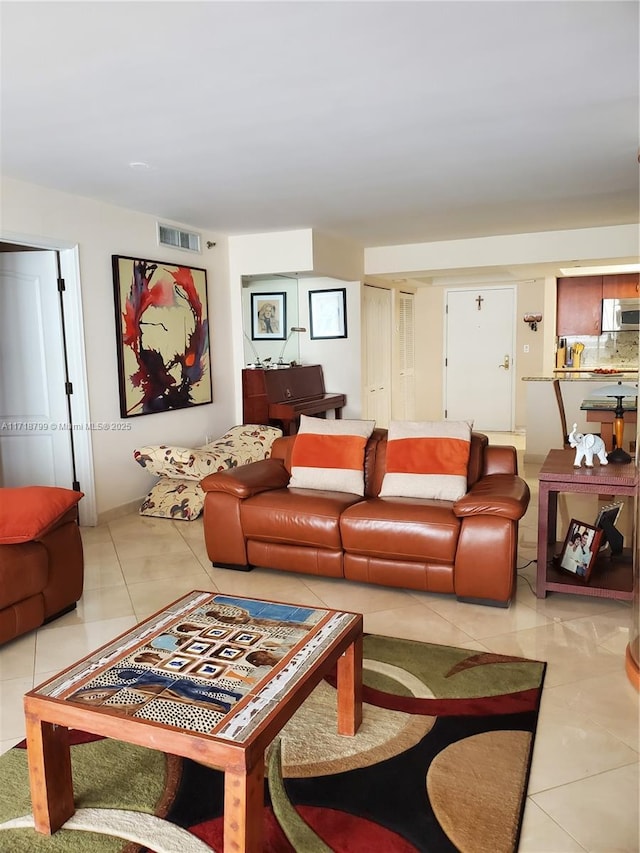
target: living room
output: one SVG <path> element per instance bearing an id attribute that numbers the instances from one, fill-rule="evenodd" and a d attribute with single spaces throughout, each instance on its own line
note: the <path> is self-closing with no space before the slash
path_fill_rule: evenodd
<path id="1" fill-rule="evenodd" d="M 85 592 L 77 612 L 2 649 L 3 748 L 10 748 L 23 733 L 15 699 L 44 677 L 189 590 L 205 585 L 229 592 L 351 608 L 364 612 L 366 631 L 549 661 L 549 667 L 536 746 L 537 777 L 530 790 L 522 851 L 632 849 L 637 843 L 637 812 L 628 795 L 637 790 L 637 698 L 624 673 L 624 651 L 629 639 L 631 608 L 627 602 L 551 594 L 544 600 L 535 598 L 535 571 L 523 565 L 536 557 L 536 470 L 521 466 L 534 496 L 520 528 L 518 596 L 508 611 L 357 584 L 353 588 L 260 570 L 246 576 L 212 569 L 204 549 L 202 524 L 140 518 L 136 512 L 149 487 L 149 475 L 132 460 L 135 447 L 162 444 L 196 447 L 242 421 L 241 371 L 246 363 L 241 293 L 243 275 L 296 274 L 305 280 L 330 280 L 347 289 L 349 330 L 346 348 L 325 375 L 328 390 L 345 392 L 350 406 L 344 417 L 359 418 L 362 389 L 360 301 L 366 284 L 416 293 L 416 419 L 443 418 L 443 303 L 446 289 L 488 287 L 505 282 L 516 289 L 514 428 L 491 443 L 516 443 L 522 461 L 525 448 L 526 406 L 523 376 L 551 372 L 555 364 L 555 283 L 559 266 L 638 262 L 637 80 L 621 80 L 628 65 L 622 61 L 602 98 L 610 116 L 621 98 L 624 120 L 611 122 L 619 130 L 612 174 L 594 151 L 571 171 L 571 187 L 566 195 L 548 193 L 545 204 L 524 204 L 531 187 L 490 171 L 469 196 L 445 211 L 434 186 L 422 186 L 422 194 L 438 199 L 428 216 L 412 225 L 410 211 L 398 211 L 394 193 L 383 187 L 396 230 L 382 230 L 374 203 L 370 237 L 349 232 L 347 217 L 307 216 L 307 209 L 281 203 L 285 166 L 271 182 L 272 217 L 267 217 L 266 190 L 248 182 L 226 221 L 216 199 L 209 218 L 190 217 L 189 196 L 199 197 L 203 161 L 230 156 L 210 145 L 216 134 L 209 130 L 200 173 L 173 177 L 174 190 L 184 185 L 184 202 L 161 206 L 153 195 L 172 161 L 155 170 L 152 148 L 122 142 L 124 117 L 109 138 L 114 154 L 96 153 L 88 182 L 56 184 L 74 156 L 51 123 L 38 127 L 36 90 L 41 86 L 50 97 L 41 68 L 33 68 L 25 81 L 32 89 L 14 91 L 10 72 L 3 83 L 3 140 L 11 138 L 6 123 L 16 121 L 18 96 L 34 99 L 31 166 L 3 154 L 1 241 L 61 252 L 73 352 L 69 377 L 78 393 L 76 422 L 126 425 L 128 429 L 87 430 L 78 436 L 77 475 L 85 495 L 80 505 L 85 551 Z M 111 255 L 138 257 L 205 268 L 207 275 L 213 403 L 126 420 L 120 416 Z M 45 10 L 37 27 L 3 2 L 3 42 L 12 38 L 11 59 L 32 35 L 45 58 L 51 28 L 69 28 L 72 55 L 76 46 L 72 21 Z M 75 104 L 60 126 L 72 127 L 88 97 L 82 94 L 83 56 L 64 86 L 64 72 L 51 85 L 61 102 Z M 202 251 L 194 256 L 157 244 L 158 221 L 199 233 Z M 593 4 L 598 25 L 629 30 L 622 7 L 637 15 L 635 4 Z M 489 222 L 499 198 L 482 204 L 487 184 L 501 185 L 503 196 L 520 196 L 523 218 L 514 220 L 511 207 Z M 215 110 L 220 74 L 213 83 L 199 73 L 195 111 Z M 388 42 L 381 31 L 360 61 L 378 87 L 384 80 L 371 69 Z M 530 107 L 541 109 L 539 148 L 556 139 L 560 110 L 550 118 L 538 101 Z M 351 192 L 348 167 L 330 157 L 340 179 L 326 194 L 339 198 Z M 429 121 L 419 126 L 397 124 L 398 132 L 417 136 L 430 163 Z M 547 55 L 537 28 L 535 60 L 540 67 L 563 49 L 557 32 Z M 572 132 L 560 157 L 568 181 L 568 163 L 585 140 Z M 469 172 L 480 171 L 472 133 L 465 142 L 470 160 L 460 183 L 473 183 Z M 158 98 L 152 104 L 167 131 L 173 104 Z M 517 161 L 521 172 L 538 175 L 538 162 L 529 150 L 529 161 Z M 521 320 L 528 311 L 543 314 L 536 332 Z M 150 23 L 139 8 L 134 11 L 138 37 Z M 118 159 L 119 181 L 99 175 Z M 383 120 L 374 125 L 383 140 L 384 107 L 391 109 L 395 95 L 379 107 Z M 253 178 L 260 161 L 248 157 L 244 169 Z M 418 47 L 412 39 L 401 52 L 415 58 Z M 97 48 L 95 73 L 110 51 Z M 107 31 L 117 40 L 116 19 L 106 18 Z M 330 202 L 308 191 L 320 209 Z M 577 68 L 588 64 L 583 43 Z M 610 210 L 607 196 L 615 196 L 621 206 Z M 176 134 L 173 150 L 181 150 L 182 134 Z M 40 171 L 50 155 L 52 174 Z M 56 74 L 55 60 L 41 62 Z M 453 145 L 457 124 L 447 130 Z M 621 154 L 632 159 L 631 173 Z"/>

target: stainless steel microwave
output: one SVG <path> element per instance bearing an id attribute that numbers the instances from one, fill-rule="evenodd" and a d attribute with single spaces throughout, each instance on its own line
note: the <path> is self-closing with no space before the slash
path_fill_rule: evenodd
<path id="1" fill-rule="evenodd" d="M 602 300 L 602 332 L 623 331 L 636 331 L 640 330 L 640 298 L 631 298 L 621 299 L 610 298 Z"/>

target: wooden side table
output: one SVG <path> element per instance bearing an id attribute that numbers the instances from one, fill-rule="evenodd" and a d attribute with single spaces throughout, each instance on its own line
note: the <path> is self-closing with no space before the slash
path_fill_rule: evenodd
<path id="1" fill-rule="evenodd" d="M 632 600 L 634 593 L 634 570 L 632 550 L 627 548 L 621 556 L 612 557 L 608 550 L 599 556 L 587 584 L 555 567 L 553 557 L 560 549 L 563 543 L 556 543 L 557 501 L 559 492 L 622 495 L 636 497 L 638 486 L 638 467 L 634 464 L 601 466 L 596 463 L 593 468 L 573 468 L 573 461 L 576 453 L 572 450 L 550 450 L 539 473 L 537 574 L 536 593 L 537 598 L 545 598 L 548 591 L 625 600 Z"/>

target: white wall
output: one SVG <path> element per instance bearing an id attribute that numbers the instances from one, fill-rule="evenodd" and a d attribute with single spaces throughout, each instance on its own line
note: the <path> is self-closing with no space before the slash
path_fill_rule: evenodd
<path id="1" fill-rule="evenodd" d="M 547 282 L 543 279 L 508 283 L 516 286 L 516 337 L 514 367 L 516 372 L 515 391 L 515 429 L 524 429 L 526 422 L 526 390 L 522 381 L 523 376 L 543 375 L 546 364 L 546 352 L 553 349 L 553 338 L 549 339 L 549 330 L 555 331 L 555 289 L 553 307 L 548 306 Z M 445 329 L 444 312 L 446 287 L 418 287 L 416 294 L 416 417 L 421 420 L 440 420 L 443 416 L 444 382 Z M 543 320 L 535 332 L 521 319 L 527 312 L 542 312 Z M 475 286 L 481 288 L 487 286 L 485 281 Z M 524 353 L 524 345 L 529 345 L 529 353 Z M 470 280 L 467 285 L 473 289 L 474 285 Z"/>
<path id="2" fill-rule="evenodd" d="M 326 392 L 331 393 L 344 393 L 347 399 L 342 414 L 343 418 L 360 418 L 362 409 L 361 392 L 361 330 L 360 281 L 347 282 L 331 278 L 302 278 L 299 283 L 299 309 L 300 325 L 306 328 L 308 332 L 299 334 L 300 346 L 300 357 L 303 364 L 322 364 Z M 346 308 L 347 338 L 320 340 L 310 338 L 309 291 L 314 290 L 334 289 L 344 287 L 346 291 Z"/>
<path id="3" fill-rule="evenodd" d="M 562 263 L 573 264 L 577 261 L 612 259 L 619 262 L 626 260 L 637 263 L 638 239 L 638 225 L 616 226 L 473 238 L 425 243 L 375 247 L 364 249 L 366 275 L 382 275 L 390 273 L 409 273 L 422 270 L 462 270 L 469 268 L 549 263 Z"/>
<path id="4" fill-rule="evenodd" d="M 9 179 L 1 179 L 2 203 L 0 237 L 65 248 L 77 245 L 79 253 L 90 412 L 90 420 L 96 422 L 120 422 L 116 349 L 114 294 L 111 267 L 111 254 L 127 255 L 200 267 L 207 269 L 213 392 L 213 403 L 192 408 L 127 419 L 131 431 L 92 432 L 97 509 L 99 516 L 143 497 L 154 481 L 133 459 L 133 450 L 141 445 L 162 443 L 195 446 L 204 443 L 205 435 L 221 434 L 235 423 L 233 384 L 230 380 L 232 341 L 228 279 L 228 254 L 226 238 L 202 232 L 203 246 L 208 239 L 218 244 L 198 255 L 157 246 L 156 219 L 150 216 Z"/>

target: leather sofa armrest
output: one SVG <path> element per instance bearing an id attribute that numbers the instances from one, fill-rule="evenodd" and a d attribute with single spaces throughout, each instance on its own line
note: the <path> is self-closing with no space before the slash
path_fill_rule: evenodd
<path id="1" fill-rule="evenodd" d="M 512 446 L 493 445 L 489 444 L 484 448 L 484 475 L 501 474 L 518 474 L 518 465 L 516 448 Z"/>
<path id="2" fill-rule="evenodd" d="M 205 492 L 223 492 L 244 499 L 265 491 L 283 488 L 287 486 L 291 475 L 286 469 L 282 459 L 270 458 L 223 471 L 213 473 L 204 478 L 199 484 Z"/>
<path id="3" fill-rule="evenodd" d="M 471 487 L 470 491 L 453 505 L 454 514 L 458 517 L 477 515 L 487 515 L 503 517 L 518 521 L 526 512 L 530 498 L 530 492 L 529 487 L 525 480 L 514 474 L 493 473 L 483 477 Z"/>

